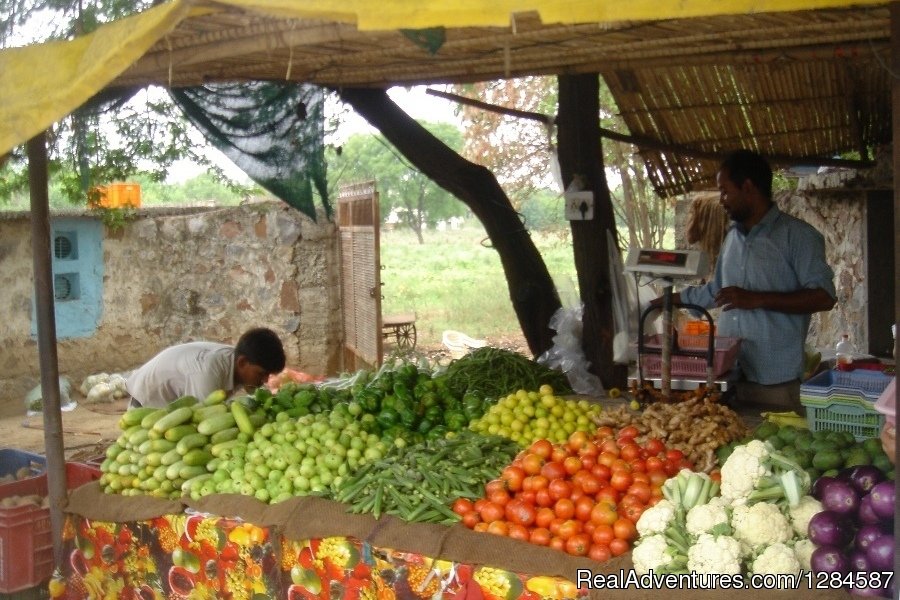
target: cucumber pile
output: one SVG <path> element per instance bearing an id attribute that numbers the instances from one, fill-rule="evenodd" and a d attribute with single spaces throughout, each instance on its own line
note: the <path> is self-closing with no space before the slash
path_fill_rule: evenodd
<path id="1" fill-rule="evenodd" d="M 101 483 L 105 492 L 126 495 L 148 494 L 153 496 L 174 498 L 181 497 L 198 478 L 208 473 L 208 465 L 227 449 L 250 440 L 255 428 L 266 422 L 263 414 L 249 414 L 242 403 L 233 402 L 230 407 L 225 405 L 225 392 L 215 391 L 202 401 L 190 395 L 180 398 L 165 408 L 139 408 L 128 410 L 118 422 L 123 432 L 107 450 L 106 458 L 101 465 Z"/>

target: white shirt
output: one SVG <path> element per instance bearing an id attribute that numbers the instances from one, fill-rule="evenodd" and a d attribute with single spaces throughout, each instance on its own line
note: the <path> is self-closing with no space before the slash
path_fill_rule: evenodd
<path id="1" fill-rule="evenodd" d="M 202 401 L 209 393 L 220 389 L 229 392 L 234 388 L 234 347 L 212 342 L 191 342 L 170 347 L 162 351 L 128 377 L 126 384 L 128 392 L 144 407 L 165 407 L 169 403 L 185 395 L 193 395 Z"/>

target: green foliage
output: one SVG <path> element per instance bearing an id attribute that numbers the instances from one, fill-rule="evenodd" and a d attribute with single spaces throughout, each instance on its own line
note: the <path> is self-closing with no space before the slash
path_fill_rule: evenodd
<path id="1" fill-rule="evenodd" d="M 98 214 L 101 220 L 108 229 L 115 231 L 122 228 L 127 223 L 136 217 L 136 210 L 132 208 L 101 208 L 94 209 L 96 214 Z"/>
<path id="2" fill-rule="evenodd" d="M 439 221 L 467 214 L 467 209 L 465 205 L 412 166 L 380 135 L 357 134 L 350 137 L 338 152 L 330 149 L 327 158 L 329 166 L 329 189 L 334 193 L 341 184 L 372 179 L 376 180 L 379 193 L 380 213 L 383 222 L 393 212 L 401 218 L 401 223 L 419 235 L 428 226 L 432 226 Z M 424 123 L 427 129 L 451 148 L 458 151 L 462 145 L 462 134 L 455 126 L 445 123 Z"/>

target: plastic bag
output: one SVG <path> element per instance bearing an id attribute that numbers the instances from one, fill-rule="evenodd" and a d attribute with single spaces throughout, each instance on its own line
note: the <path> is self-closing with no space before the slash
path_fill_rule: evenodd
<path id="1" fill-rule="evenodd" d="M 549 322 L 549 327 L 557 332 L 553 339 L 553 346 L 536 359 L 538 363 L 550 368 L 556 368 L 566 374 L 572 388 L 576 393 L 593 396 L 601 396 L 605 393 L 602 383 L 598 377 L 588 371 L 590 363 L 585 357 L 581 344 L 583 330 L 582 326 L 583 304 L 573 302 L 574 294 L 569 294 L 559 293 L 564 305 L 554 313 Z"/>
<path id="2" fill-rule="evenodd" d="M 33 416 L 42 413 L 43 405 L 43 394 L 40 384 L 30 391 L 25 397 L 26 416 Z M 60 375 L 59 380 L 60 405 L 61 411 L 69 411 L 73 410 L 77 407 L 77 403 L 71 398 L 72 385 L 68 378 Z"/>

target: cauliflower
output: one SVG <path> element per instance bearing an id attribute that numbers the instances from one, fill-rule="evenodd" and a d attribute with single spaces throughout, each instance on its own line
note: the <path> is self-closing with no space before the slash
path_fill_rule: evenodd
<path id="1" fill-rule="evenodd" d="M 696 506 L 689 510 L 686 516 L 686 528 L 688 533 L 695 537 L 705 533 L 711 533 L 715 535 L 730 535 L 732 531 L 729 522 L 729 515 L 724 502 L 720 497 L 716 497 L 706 504 Z"/>
<path id="2" fill-rule="evenodd" d="M 640 539 L 639 543 L 633 548 L 632 557 L 635 571 L 640 575 L 648 573 L 652 570 L 658 572 L 673 564 L 674 552 L 670 550 L 666 538 L 660 534 L 655 534 Z"/>
<path id="3" fill-rule="evenodd" d="M 747 445 L 737 446 L 721 468 L 721 496 L 734 503 L 746 498 L 752 493 L 762 478 L 771 473 L 764 463 L 769 453 L 765 444 L 759 440 L 751 440 Z"/>
<path id="4" fill-rule="evenodd" d="M 793 549 L 801 569 L 805 571 L 812 571 L 811 564 L 811 556 L 817 547 L 810 539 L 803 539 L 797 541 L 794 545 Z"/>
<path id="5" fill-rule="evenodd" d="M 760 503 L 749 506 L 741 505 L 734 507 L 731 524 L 734 530 L 734 537 L 744 545 L 745 553 L 750 553 L 771 544 L 789 542 L 793 536 L 793 531 L 789 522 L 776 505 L 767 503 Z"/>
<path id="6" fill-rule="evenodd" d="M 674 504 L 668 500 L 662 499 L 655 505 L 649 508 L 643 512 L 636 524 L 636 528 L 641 537 L 664 533 L 670 524 L 674 521 L 675 517 L 676 509 Z"/>
<path id="7" fill-rule="evenodd" d="M 799 537 L 804 538 L 808 537 L 808 526 L 809 522 L 814 515 L 824 510 L 823 505 L 817 500 L 809 495 L 801 497 L 799 505 L 790 507 L 790 518 L 793 529 Z"/>
<path id="8" fill-rule="evenodd" d="M 691 572 L 704 573 L 741 574 L 741 544 L 731 536 L 715 536 L 708 534 L 701 534 L 696 542 L 688 550 L 687 570 Z"/>
<path id="9" fill-rule="evenodd" d="M 774 501 L 786 498 L 791 506 L 799 504 L 800 498 L 809 491 L 810 483 L 809 475 L 795 462 L 776 452 L 772 446 L 759 440 L 752 440 L 745 445 L 736 447 L 721 469 L 721 495 L 734 506 L 762 501 Z"/>
<path id="10" fill-rule="evenodd" d="M 761 574 L 798 574 L 801 569 L 801 565 L 796 556 L 794 550 L 785 544 L 781 543 L 774 543 L 765 548 L 753 562 L 751 566 L 751 572 Z"/>

